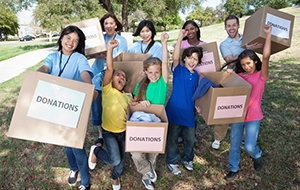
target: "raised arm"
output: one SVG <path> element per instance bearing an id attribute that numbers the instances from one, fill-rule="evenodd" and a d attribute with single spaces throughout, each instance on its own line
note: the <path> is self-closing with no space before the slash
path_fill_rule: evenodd
<path id="1" fill-rule="evenodd" d="M 102 85 L 103 87 L 107 85 L 111 82 L 113 74 L 113 49 L 118 46 L 118 41 L 113 39 L 109 41 L 108 44 L 106 64 L 107 64 L 107 69 L 105 73 L 105 75 L 103 79 Z"/>
<path id="2" fill-rule="evenodd" d="M 269 74 L 268 67 L 269 67 L 269 63 L 271 48 L 271 33 L 272 27 L 268 25 L 264 25 L 264 31 L 266 35 L 265 45 L 264 46 L 262 60 L 261 77 L 263 80 L 267 78 Z"/>
<path id="3" fill-rule="evenodd" d="M 183 29 L 181 30 L 180 30 L 178 39 L 174 49 L 173 56 L 173 68 L 174 70 L 177 66 L 179 62 L 180 56 L 180 49 L 183 38 L 187 35 L 188 32 Z"/>
<path id="4" fill-rule="evenodd" d="M 168 57 L 167 42 L 168 38 L 169 40 L 169 35 L 165 32 L 164 31 L 161 35 L 162 52 L 162 72 L 163 78 L 165 83 L 167 84 L 169 75 L 169 65 Z"/>

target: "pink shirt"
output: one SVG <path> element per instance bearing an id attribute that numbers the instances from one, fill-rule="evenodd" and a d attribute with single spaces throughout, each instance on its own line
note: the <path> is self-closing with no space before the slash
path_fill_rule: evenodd
<path id="1" fill-rule="evenodd" d="M 181 44 L 181 48 L 193 47 L 195 45 L 190 45 L 188 42 L 188 40 L 183 40 Z M 200 40 L 199 44 L 197 45 L 206 44 L 206 42 Z"/>
<path id="2" fill-rule="evenodd" d="M 247 76 L 243 76 L 243 73 L 241 73 L 237 74 L 253 86 L 251 92 L 247 109 L 246 117 L 245 118 L 245 122 L 260 120 L 264 117 L 263 116 L 261 109 L 261 105 L 262 95 L 264 90 L 264 86 L 266 82 L 266 81 L 269 77 L 269 76 L 264 80 L 262 80 L 261 75 L 261 71 L 259 71 L 257 72 Z"/>

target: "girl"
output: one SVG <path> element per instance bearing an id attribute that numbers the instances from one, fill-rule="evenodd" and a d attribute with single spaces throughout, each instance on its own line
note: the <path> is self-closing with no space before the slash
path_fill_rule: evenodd
<path id="1" fill-rule="evenodd" d="M 163 62 L 160 61 L 160 59 L 151 57 L 144 61 L 144 70 L 146 75 L 141 82 L 137 84 L 134 92 L 134 100 L 139 103 L 146 107 L 150 107 L 151 104 L 156 104 L 165 105 L 166 97 L 168 90 L 168 79 L 169 75 L 168 62 L 167 41 L 169 37 L 168 33 L 163 32 L 161 36 L 162 50 L 162 54 Z M 143 174 L 142 181 L 147 189 L 154 189 L 154 188 L 151 182 L 155 182 L 158 178 L 154 169 L 156 164 L 156 158 L 158 155 L 158 153 L 142 153 L 132 152 L 132 157 L 138 172 Z"/>
<path id="2" fill-rule="evenodd" d="M 156 35 L 156 31 L 154 26 L 152 22 L 149 20 L 144 20 L 139 23 L 139 24 L 136 31 L 133 35 L 134 36 L 140 36 L 142 39 L 142 41 L 139 41 L 132 44 L 128 51 L 128 52 L 137 53 L 150 54 L 153 56 L 151 57 L 156 57 L 162 60 L 162 48 L 160 43 L 155 41 L 154 40 L 154 36 Z"/>
<path id="3" fill-rule="evenodd" d="M 95 88 L 98 92 L 98 96 L 96 100 L 92 102 L 92 124 L 98 128 L 99 135 L 98 139 L 95 144 L 102 145 L 103 143 L 103 138 L 101 130 L 102 118 L 102 88 L 100 84 L 100 83 L 102 79 L 101 75 L 101 71 L 104 69 L 106 61 L 106 55 L 102 53 L 92 56 L 92 58 L 96 58 L 94 64 L 92 65 L 92 69 L 95 75 L 93 79 L 93 83 L 95 86 Z M 102 29 L 106 32 L 104 35 L 106 46 L 108 45 L 109 40 L 113 39 L 118 40 L 119 44 L 113 51 L 113 57 L 115 57 L 121 53 L 122 52 L 127 52 L 128 48 L 127 44 L 127 40 L 123 37 L 117 34 L 115 31 L 121 31 L 122 29 L 122 24 L 121 24 L 113 13 L 110 12 L 106 14 L 101 18 L 100 22 Z"/>
<path id="4" fill-rule="evenodd" d="M 245 127 L 245 143 L 244 147 L 246 151 L 250 154 L 254 161 L 254 169 L 257 171 L 261 170 L 263 166 L 262 155 L 261 157 L 262 152 L 256 144 L 260 125 L 260 121 L 263 117 L 262 112 L 260 107 L 265 83 L 269 76 L 268 70 L 271 47 L 271 26 L 265 24 L 264 29 L 266 36 L 265 44 L 263 51 L 262 62 L 258 57 L 252 50 L 246 50 L 241 53 L 236 61 L 237 65 L 236 71 L 241 77 L 252 85 L 252 88 L 247 109 L 246 117 L 244 122 L 240 123 L 232 123 L 231 126 L 231 137 L 230 135 L 231 144 L 229 152 L 229 164 L 230 172 L 226 175 L 225 179 L 229 181 L 234 180 L 238 173 L 239 173 L 238 168 L 240 157 L 240 150 L 242 143 L 243 132 Z M 231 69 L 230 72 L 234 72 Z"/>
<path id="5" fill-rule="evenodd" d="M 184 37 L 182 42 L 181 44 L 181 48 L 185 48 L 194 46 L 199 45 L 207 43 L 205 42 L 200 40 L 200 30 L 198 26 L 194 21 L 190 20 L 189 20 L 185 22 L 182 28 L 183 29 L 188 32 L 186 37 Z"/>
<path id="6" fill-rule="evenodd" d="M 121 70 L 113 71 L 113 49 L 118 47 L 118 41 L 113 39 L 108 42 L 107 57 L 107 69 L 104 76 L 102 86 L 103 95 L 103 99 L 102 103 L 103 109 L 102 120 L 103 118 L 102 130 L 104 141 L 106 145 L 106 151 L 100 146 L 93 145 L 90 150 L 89 161 L 89 167 L 92 171 L 95 167 L 97 159 L 103 162 L 115 166 L 111 172 L 112 186 L 114 190 L 118 190 L 121 187 L 119 178 L 123 170 L 125 159 L 125 134 L 126 126 L 127 110 L 127 106 L 130 100 L 128 96 L 122 91 L 125 85 L 126 79 L 125 73 Z"/>
<path id="7" fill-rule="evenodd" d="M 92 84 L 92 80 L 93 74 L 87 60 L 84 55 L 85 41 L 85 37 L 83 33 L 80 29 L 75 26 L 68 26 L 63 30 L 59 39 L 58 40 L 58 52 L 53 53 L 48 55 L 44 63 L 37 71 L 38 71 L 70 79 L 87 83 Z M 88 162 L 86 153 L 84 149 L 80 149 L 65 147 L 65 151 L 67 156 L 70 167 L 69 179 L 68 180 L 69 185 L 75 185 L 77 180 L 78 172 L 80 170 L 81 182 L 80 180 L 81 186 L 78 187 L 81 190 L 90 189 L 90 175 L 88 169 Z M 96 98 L 96 90 L 94 96 Z"/>
<path id="8" fill-rule="evenodd" d="M 177 140 L 179 135 L 181 131 L 183 132 L 184 146 L 184 152 L 180 160 L 187 170 L 192 171 L 193 169 L 194 148 L 195 126 L 195 105 L 193 100 L 192 102 L 192 97 L 197 87 L 199 79 L 199 75 L 193 70 L 197 65 L 201 63 L 201 59 L 203 54 L 201 47 L 191 47 L 184 50 L 181 61 L 185 64 L 183 66 L 179 64 L 180 50 L 182 39 L 186 36 L 188 32 L 184 30 L 180 30 L 179 37 L 174 50 L 173 57 L 173 63 L 172 67 L 173 75 L 173 90 L 170 98 L 167 104 L 166 108 L 167 116 L 169 120 L 168 133 L 167 137 L 166 152 L 167 156 L 166 158 L 166 162 L 169 168 L 174 175 L 179 175 L 181 172 L 178 166 L 178 162 L 180 158 L 180 152 L 177 144 Z"/>

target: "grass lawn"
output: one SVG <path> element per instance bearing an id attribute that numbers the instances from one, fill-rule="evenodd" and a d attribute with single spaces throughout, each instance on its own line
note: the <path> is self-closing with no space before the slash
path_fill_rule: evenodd
<path id="1" fill-rule="evenodd" d="M 199 119 L 196 136 L 199 143 L 195 145 L 194 172 L 188 172 L 180 163 L 180 168 L 182 172 L 179 176 L 173 176 L 169 171 L 165 163 L 165 154 L 158 155 L 156 171 L 159 179 L 154 184 L 156 188 L 165 190 L 170 189 L 256 189 L 300 189 L 300 147 L 299 143 L 300 135 L 300 54 L 300 27 L 295 24 L 293 38 L 292 47 L 286 50 L 271 56 L 270 67 L 270 77 L 266 83 L 262 103 L 262 111 L 264 115 L 261 125 L 257 144 L 263 152 L 264 167 L 260 172 L 256 172 L 253 167 L 253 163 L 246 151 L 242 147 L 240 165 L 240 175 L 232 182 L 225 181 L 224 177 L 228 171 L 228 155 L 230 144 L 230 129 L 222 142 L 220 150 L 211 150 L 211 144 L 213 140 L 214 126 L 207 126 L 201 118 Z M 75 189 L 68 186 L 67 181 L 69 171 L 67 159 L 63 147 L 47 144 L 10 138 L 6 136 L 22 82 L 24 73 L 1 84 L 0 85 L 0 145 L 0 185 L 1 189 Z M 141 181 L 141 176 L 137 171 L 128 152 L 121 180 L 122 189 L 145 189 Z M 92 189 L 111 189 L 110 174 L 112 166 L 98 162 L 95 170 L 90 171 L 91 177 Z M 207 42 L 214 41 L 220 42 L 227 37 L 223 23 L 212 26 L 201 28 L 202 40 Z M 89 149 L 96 139 L 98 133 L 96 128 L 92 126 L 90 117 L 85 143 L 87 154 Z M 297 17 L 294 23 L 298 23 L 300 18 L 300 7 L 292 7 L 283 10 L 293 14 Z M 42 62 L 29 69 L 35 70 L 41 66 Z M 215 38 L 209 35 L 214 31 Z"/>

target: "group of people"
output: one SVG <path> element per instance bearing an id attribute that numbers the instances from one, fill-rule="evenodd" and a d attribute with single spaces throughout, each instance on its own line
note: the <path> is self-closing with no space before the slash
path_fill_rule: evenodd
<path id="1" fill-rule="evenodd" d="M 107 48 L 107 54 L 94 54 L 95 61 L 91 68 L 84 55 L 85 37 L 82 31 L 75 26 L 68 26 L 62 32 L 58 42 L 59 47 L 58 51 L 49 55 L 38 71 L 62 77 L 95 85 L 94 100 L 92 104 L 92 124 L 97 127 L 99 135 L 95 145 L 91 146 L 89 156 L 85 153 L 85 148 L 80 149 L 64 147 L 70 167 L 68 183 L 72 186 L 76 184 L 79 171 L 81 178 L 79 190 L 91 189 L 89 169 L 94 170 L 97 160 L 115 167 L 111 170 L 112 188 L 116 190 L 121 188 L 120 177 L 122 173 L 125 161 L 125 138 L 127 111 L 127 105 L 135 106 L 140 104 L 147 108 L 154 104 L 165 105 L 169 80 L 169 65 L 167 43 L 169 36 L 165 31 L 161 35 L 161 44 L 153 39 L 157 32 L 151 20 L 144 20 L 140 22 L 133 36 L 140 36 L 143 40 L 133 43 L 128 50 L 126 39 L 115 32 L 122 30 L 122 25 L 113 13 L 107 13 L 100 19 L 101 27 L 105 32 L 104 37 Z M 200 40 L 200 29 L 194 21 L 187 21 L 183 26 L 174 49 L 171 70 L 173 74 L 173 90 L 165 108 L 169 122 L 166 146 L 166 165 L 174 175 L 179 175 L 181 172 L 178 164 L 179 160 L 188 171 L 193 171 L 194 148 L 197 117 L 201 112 L 200 108 L 196 107 L 192 97 L 198 85 L 199 77 L 199 67 L 203 54 L 202 47 L 193 47 L 205 43 Z M 245 149 L 254 160 L 254 167 L 258 172 L 263 166 L 261 151 L 256 144 L 262 113 L 260 107 L 264 85 L 268 77 L 268 63 L 270 55 L 271 41 L 271 26 L 264 25 L 266 40 L 263 53 L 262 62 L 252 50 L 263 46 L 257 43 L 246 46 L 247 50 L 240 48 L 242 35 L 238 33 L 239 19 L 231 14 L 225 21 L 225 29 L 229 36 L 220 46 L 221 53 L 229 68 L 227 72 L 235 72 L 252 85 L 252 89 L 247 110 L 245 122 L 231 124 L 231 144 L 229 154 L 229 164 L 230 172 L 226 175 L 225 180 L 233 180 L 238 173 L 238 168 L 244 128 L 245 130 Z M 114 70 L 113 59 L 122 52 L 131 52 L 153 55 L 144 61 L 144 78 L 136 85 L 132 101 L 123 91 L 126 82 L 126 73 L 121 70 Z M 153 183 L 158 179 L 155 170 L 158 153 L 139 153 L 133 152 L 131 156 L 138 172 L 142 174 L 142 181 L 147 189 L 154 189 Z M 225 137 L 229 124 L 216 125 L 215 138 L 212 147 L 218 150 L 221 140 Z M 178 146 L 179 135 L 183 138 L 184 150 L 181 156 Z M 185 49 L 180 57 L 180 48 Z"/>

